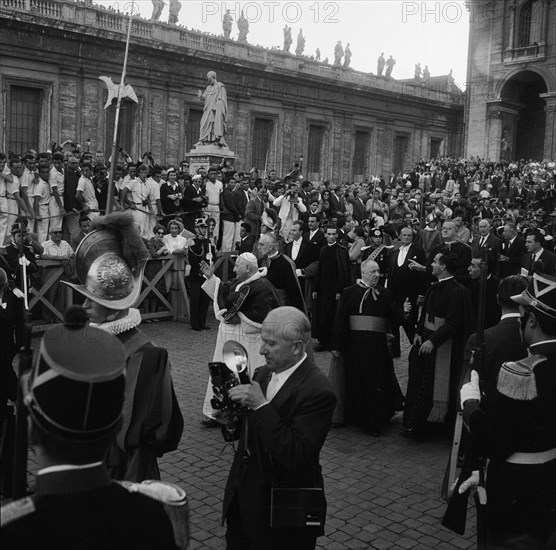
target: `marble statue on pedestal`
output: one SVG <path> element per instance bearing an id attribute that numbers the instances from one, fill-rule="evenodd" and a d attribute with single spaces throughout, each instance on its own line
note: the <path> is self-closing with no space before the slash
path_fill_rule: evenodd
<path id="1" fill-rule="evenodd" d="M 221 147 L 227 147 L 224 137 L 227 129 L 227 116 L 228 112 L 226 88 L 223 83 L 217 81 L 217 75 L 213 70 L 207 73 L 208 84 L 204 92 L 198 90 L 198 98 L 204 101 L 204 107 L 200 127 L 200 137 L 197 145 L 215 144 Z"/>

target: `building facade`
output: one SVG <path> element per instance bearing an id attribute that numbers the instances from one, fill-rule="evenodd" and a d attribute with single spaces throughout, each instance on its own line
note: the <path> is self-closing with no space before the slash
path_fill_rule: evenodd
<path id="1" fill-rule="evenodd" d="M 549 0 L 477 0 L 466 2 L 470 15 L 470 25 L 465 124 L 465 154 L 494 160 L 505 159 L 517 159 L 550 160 L 556 157 L 556 2 Z"/>
<path id="2" fill-rule="evenodd" d="M 161 164 L 173 164 L 182 160 L 198 139 L 203 104 L 197 99 L 197 91 L 206 88 L 206 73 L 212 69 L 227 87 L 229 124 L 226 142 L 237 156 L 236 169 L 276 169 L 280 174 L 290 171 L 294 163 L 302 162 L 303 175 L 312 180 L 358 181 L 376 175 L 386 175 L 409 168 L 416 159 L 442 155 L 461 156 L 463 149 L 463 118 L 464 98 L 462 92 L 406 83 L 317 62 L 308 58 L 189 30 L 179 26 L 133 18 L 126 83 L 132 85 L 139 101 L 124 100 L 118 142 L 135 159 L 148 152 Z M 0 100 L 4 121 L 0 137 L 2 150 L 20 153 L 30 148 L 46 150 L 50 139 L 62 144 L 68 138 L 109 157 L 114 123 L 114 105 L 104 109 L 109 90 L 98 76 L 106 76 L 119 83 L 123 62 L 128 16 L 87 3 L 50 0 L 4 0 L 0 9 L 0 54 L 2 94 Z"/>

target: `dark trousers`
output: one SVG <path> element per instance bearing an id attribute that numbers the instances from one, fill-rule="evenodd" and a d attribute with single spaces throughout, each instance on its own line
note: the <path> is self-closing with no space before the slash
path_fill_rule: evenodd
<path id="1" fill-rule="evenodd" d="M 314 550 L 316 547 L 316 536 L 308 534 L 299 534 L 298 530 L 294 534 L 277 529 L 259 529 L 251 536 L 247 535 L 241 515 L 239 505 L 236 496 L 231 504 L 226 517 L 227 527 L 225 538 L 226 540 L 226 550 Z"/>
<path id="2" fill-rule="evenodd" d="M 190 323 L 192 328 L 200 328 L 206 324 L 207 314 L 210 302 L 210 298 L 202 288 L 202 281 L 191 280 L 189 281 L 190 293 Z"/>
<path id="3" fill-rule="evenodd" d="M 509 548 L 511 541 L 523 540 L 524 548 L 551 548 L 549 541 L 556 538 L 556 459 L 544 464 L 532 465 L 513 464 L 499 460 L 489 463 L 486 486 L 487 492 L 487 500 L 485 521 L 486 525 L 487 548 Z"/>

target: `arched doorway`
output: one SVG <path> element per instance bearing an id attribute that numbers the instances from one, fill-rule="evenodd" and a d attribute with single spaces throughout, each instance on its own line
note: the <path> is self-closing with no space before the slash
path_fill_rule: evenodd
<path id="1" fill-rule="evenodd" d="M 545 123 L 546 125 L 545 102 L 539 95 L 547 92 L 547 86 L 544 80 L 538 73 L 531 71 L 523 71 L 514 75 L 507 81 L 502 90 L 501 97 L 502 101 L 511 103 L 518 106 L 519 110 L 514 125 L 515 136 L 512 140 L 513 150 L 513 159 L 527 159 L 542 160 L 544 155 Z"/>

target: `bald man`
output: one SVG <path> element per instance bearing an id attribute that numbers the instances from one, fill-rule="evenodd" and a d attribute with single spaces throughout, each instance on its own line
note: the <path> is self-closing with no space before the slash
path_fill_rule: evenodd
<path id="1" fill-rule="evenodd" d="M 248 408 L 238 435 L 240 440 L 224 494 L 223 515 L 227 523 L 226 539 L 227 550 L 262 549 L 275 550 L 289 548 L 300 550 L 313 550 L 316 545 L 316 538 L 324 533 L 325 501 L 323 491 L 320 497 L 321 521 L 317 527 L 270 527 L 271 486 L 295 489 L 306 488 L 323 489 L 323 479 L 319 462 L 319 455 L 331 425 L 331 421 L 336 402 L 336 397 L 326 377 L 307 357 L 306 348 L 310 338 L 311 327 L 307 317 L 295 307 L 276 308 L 268 314 L 262 326 L 260 353 L 267 363 L 256 371 L 251 383 L 230 388 L 230 397 Z M 249 433 L 257 436 L 248 438 Z"/>
<path id="2" fill-rule="evenodd" d="M 215 316 L 220 322 L 215 349 L 212 361 L 217 362 L 222 360 L 222 348 L 225 342 L 232 340 L 236 341 L 243 345 L 247 351 L 249 358 L 249 375 L 251 376 L 256 368 L 264 364 L 264 359 L 259 354 L 261 342 L 260 338 L 262 323 L 269 312 L 280 305 L 275 288 L 266 278 L 267 268 L 258 268 L 256 257 L 251 253 L 243 253 L 238 257 L 234 270 L 236 278 L 225 283 L 214 275 L 214 267 L 209 267 L 204 261 L 200 265 L 200 271 L 207 280 L 203 283 L 202 288 L 213 300 Z M 209 380 L 207 392 L 202 412 L 210 419 L 214 418 L 215 413 L 210 404 L 210 400 L 213 396 L 212 387 Z"/>

